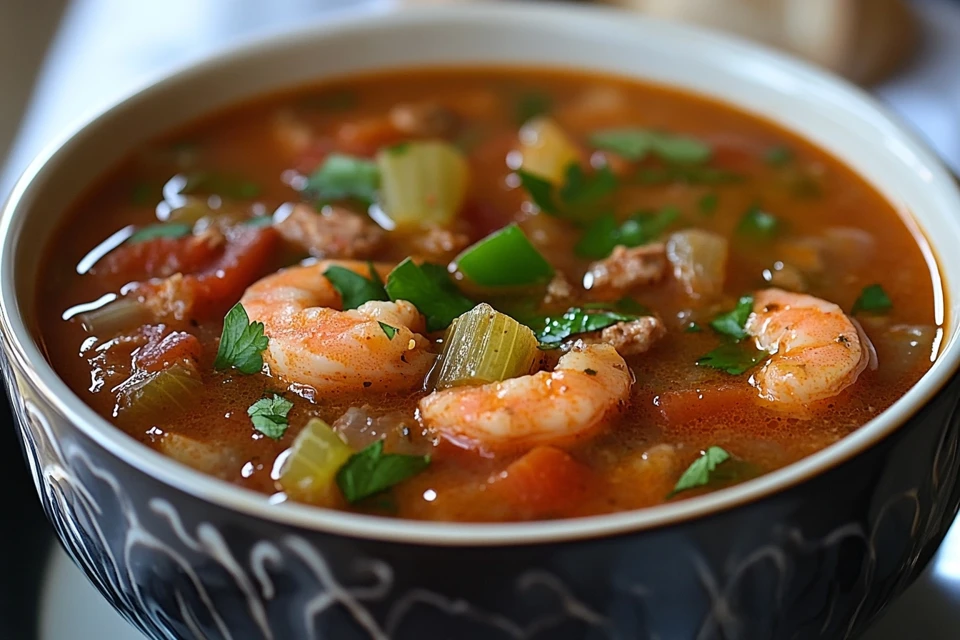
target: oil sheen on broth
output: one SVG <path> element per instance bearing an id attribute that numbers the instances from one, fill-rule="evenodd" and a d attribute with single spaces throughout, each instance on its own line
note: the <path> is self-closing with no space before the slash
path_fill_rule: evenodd
<path id="1" fill-rule="evenodd" d="M 702 97 L 610 77 L 538 70 L 418 70 L 350 79 L 236 106 L 141 147 L 78 202 L 50 244 L 39 283 L 41 336 L 52 363 L 76 393 L 123 432 L 181 462 L 244 487 L 328 507 L 415 519 L 500 521 L 573 517 L 647 507 L 729 486 L 794 462 L 844 437 L 888 407 L 924 374 L 935 356 L 934 286 L 922 246 L 887 201 L 838 160 L 772 124 Z"/>

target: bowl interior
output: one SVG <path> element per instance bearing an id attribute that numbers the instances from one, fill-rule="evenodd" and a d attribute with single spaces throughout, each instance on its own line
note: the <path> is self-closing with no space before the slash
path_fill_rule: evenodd
<path id="1" fill-rule="evenodd" d="M 88 121 L 37 159 L 17 186 L 3 214 L 0 256 L 0 298 L 3 321 L 16 357 L 67 416 L 110 451 L 160 479 L 196 495 L 267 518 L 368 537 L 447 544 L 492 544 L 564 539 L 656 526 L 729 507 L 784 487 L 838 463 L 891 432 L 945 382 L 960 361 L 956 321 L 960 300 L 938 300 L 938 320 L 947 322 L 940 336 L 941 356 L 922 381 L 890 409 L 850 437 L 794 465 L 733 488 L 678 503 L 632 512 L 569 521 L 496 525 L 463 525 L 393 522 L 386 532 L 380 519 L 290 504 L 270 505 L 265 498 L 186 469 L 133 441 L 98 417 L 57 378 L 38 349 L 34 333 L 34 285 L 41 253 L 63 212 L 90 185 L 141 142 L 204 114 L 256 95 L 336 76 L 398 67 L 470 64 L 574 68 L 626 75 L 707 95 L 774 121 L 823 147 L 857 171 L 894 204 L 907 223 L 929 240 L 928 258 L 947 283 L 960 282 L 960 253 L 952 249 L 960 239 L 960 198 L 953 180 L 940 162 L 865 94 L 827 74 L 776 53 L 723 36 L 609 10 L 567 6 L 476 6 L 360 16 L 257 41 L 165 78 Z"/>

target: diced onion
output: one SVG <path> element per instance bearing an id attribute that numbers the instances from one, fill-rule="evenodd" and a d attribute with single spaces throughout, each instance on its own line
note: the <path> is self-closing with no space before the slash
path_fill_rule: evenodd
<path id="1" fill-rule="evenodd" d="M 578 149 L 569 137 L 552 119 L 541 117 L 530 121 L 522 127 L 519 134 L 521 158 L 520 169 L 550 182 L 557 187 L 565 182 L 567 169 L 573 164 L 578 163 L 580 158 Z"/>
<path id="2" fill-rule="evenodd" d="M 380 173 L 380 206 L 398 228 L 410 228 L 444 226 L 452 222 L 460 210 L 467 192 L 469 177 L 469 167 L 465 157 L 455 146 L 443 141 L 429 140 L 403 143 L 382 149 L 377 155 L 377 163 Z"/>
<path id="3" fill-rule="evenodd" d="M 666 246 L 667 257 L 673 267 L 675 276 L 689 296 L 696 298 L 717 296 L 722 292 L 725 278 L 728 253 L 728 242 L 724 237 L 711 232 L 695 229 L 691 229 L 671 234 Z"/>
<path id="4" fill-rule="evenodd" d="M 324 505 L 332 505 L 338 498 L 336 479 L 336 474 L 352 455 L 352 450 L 328 424 L 317 418 L 312 418 L 297 436 L 281 469 L 278 482 L 285 493 L 294 500 Z"/>
<path id="5" fill-rule="evenodd" d="M 507 315 L 498 312 L 486 303 L 481 303 L 473 309 L 454 320 L 448 332 L 437 376 L 436 389 L 465 385 L 479 385 L 524 375 L 530 372 L 536 358 L 538 342 L 533 331 Z"/>

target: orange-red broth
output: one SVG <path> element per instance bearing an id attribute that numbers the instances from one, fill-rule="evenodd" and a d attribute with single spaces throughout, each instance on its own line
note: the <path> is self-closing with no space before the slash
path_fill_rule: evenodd
<path id="1" fill-rule="evenodd" d="M 241 216 L 265 215 L 302 196 L 285 182 L 291 169 L 308 173 L 332 150 L 372 155 L 387 112 L 396 104 L 429 100 L 455 111 L 461 122 L 453 134 L 468 153 L 472 186 L 457 226 L 474 240 L 515 220 L 558 271 L 578 283 L 587 263 L 572 252 L 580 232 L 535 210 L 506 162 L 517 143 L 519 110 L 542 107 L 571 136 L 582 144 L 598 128 L 630 126 L 688 134 L 712 146 L 711 167 L 738 174 L 742 180 L 721 185 L 667 184 L 622 186 L 615 195 L 619 212 L 676 205 L 683 217 L 673 228 L 700 227 L 732 239 L 723 297 L 705 303 L 688 298 L 674 281 L 630 291 L 631 297 L 657 312 L 669 331 L 648 353 L 626 359 L 636 375 L 629 408 L 596 437 L 566 448 L 571 459 L 544 458 L 544 467 L 511 482 L 506 468 L 519 456 L 480 455 L 421 438 L 415 448 L 433 454 L 429 468 L 381 495 L 350 507 L 340 500 L 334 507 L 420 519 L 490 521 L 580 516 L 634 509 L 663 503 L 686 467 L 708 446 L 723 446 L 752 475 L 785 466 L 842 438 L 888 407 L 924 374 L 933 360 L 935 290 L 920 244 L 887 201 L 849 169 L 823 151 L 772 124 L 724 105 L 685 93 L 616 78 L 543 70 L 483 70 L 397 73 L 356 78 L 271 97 L 224 111 L 141 147 L 77 203 L 50 244 L 40 279 L 39 313 L 43 343 L 51 361 L 73 390 L 98 412 L 147 446 L 159 447 L 166 433 L 180 434 L 225 453 L 213 467 L 190 451 L 176 457 L 241 486 L 273 495 L 278 458 L 311 416 L 333 422 L 351 407 L 371 406 L 375 414 L 395 412 L 416 432 L 415 407 L 422 394 L 313 397 L 291 392 L 283 381 L 260 374 L 245 376 L 212 368 L 222 321 L 167 323 L 166 330 L 189 331 L 201 340 L 202 396 L 188 412 L 169 418 L 162 412 L 132 420 L 118 419 L 115 387 L 131 374 L 133 345 L 118 337 L 89 335 L 75 318 L 63 321 L 64 311 L 122 289 L 128 276 L 78 274 L 77 265 L 93 249 L 123 226 L 156 224 L 162 185 L 178 172 L 201 171 L 238 175 L 259 185 L 259 195 L 229 204 Z M 694 365 L 698 358 L 722 342 L 705 324 L 719 311 L 731 309 L 738 295 L 766 285 L 763 274 L 779 261 L 803 269 L 822 258 L 822 270 L 809 278 L 809 292 L 850 310 L 863 287 L 879 282 L 894 303 L 888 313 L 860 317 L 879 354 L 879 369 L 865 371 L 854 386 L 814 408 L 813 419 L 798 419 L 756 401 L 746 375 L 736 376 Z M 277 391 L 293 402 L 287 433 L 277 442 L 255 431 L 245 410 L 266 393 Z M 775 242 L 738 241 L 736 227 L 746 211 L 758 204 L 784 224 Z M 811 257 L 802 247 L 836 226 L 863 231 L 868 242 Z M 260 270 L 262 276 L 303 256 L 278 244 Z M 395 236 L 376 258 L 396 262 L 411 254 L 408 236 Z M 638 168 L 607 153 L 606 158 L 622 176 Z M 716 196 L 716 209 L 703 214 L 699 204 L 704 196 Z M 728 484 L 730 479 L 681 495 L 692 495 Z M 693 319 L 706 329 L 695 334 L 684 330 Z M 290 122 L 301 141 L 290 145 Z M 590 293 L 580 290 L 579 301 L 590 301 Z"/>

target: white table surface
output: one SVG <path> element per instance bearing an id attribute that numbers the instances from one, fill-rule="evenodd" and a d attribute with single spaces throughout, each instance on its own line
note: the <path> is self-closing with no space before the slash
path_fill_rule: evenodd
<path id="1" fill-rule="evenodd" d="M 202 57 L 229 42 L 256 34 L 281 29 L 334 12 L 383 9 L 394 5 L 396 0 L 72 0 L 0 0 L 0 159 L 12 133 L 11 117 L 25 107 L 25 116 L 0 173 L 0 200 L 8 192 L 16 177 L 37 151 L 74 121 L 108 103 L 148 76 Z M 918 63 L 875 91 L 925 136 L 955 170 L 960 168 L 960 2 L 919 0 L 925 27 L 924 49 Z M 954 640 L 960 636 L 960 527 L 956 526 L 929 569 L 865 638 L 869 640 Z M 57 548 L 51 557 L 42 607 L 41 640 L 108 638 L 115 640 L 136 640 L 140 637 L 118 617 Z M 32 97 L 28 102 L 29 79 L 39 66 L 41 72 Z M 55 31 L 46 59 L 41 61 L 42 43 Z M 65 4 L 59 26 L 56 20 Z"/>

